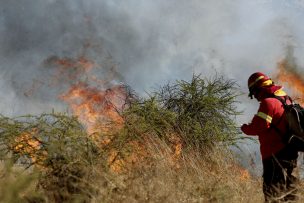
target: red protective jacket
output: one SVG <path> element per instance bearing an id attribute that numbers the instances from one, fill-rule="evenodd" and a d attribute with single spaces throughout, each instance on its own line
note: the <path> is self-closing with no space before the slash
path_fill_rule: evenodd
<path id="1" fill-rule="evenodd" d="M 283 115 L 284 111 L 284 108 L 281 102 L 277 99 L 272 97 L 274 95 L 283 97 L 287 94 L 278 86 L 273 86 L 268 88 L 267 87 L 265 94 L 263 94 L 260 100 L 260 106 L 257 113 L 253 118 L 251 124 L 245 124 L 240 128 L 245 134 L 250 135 L 257 135 L 259 139 L 260 145 L 260 149 L 263 160 L 278 152 L 286 146 L 282 141 L 284 133 L 287 133 L 287 121 Z M 273 127 L 271 127 L 271 124 L 276 126 L 279 130 L 279 132 Z M 288 99 L 287 103 L 291 103 Z"/>

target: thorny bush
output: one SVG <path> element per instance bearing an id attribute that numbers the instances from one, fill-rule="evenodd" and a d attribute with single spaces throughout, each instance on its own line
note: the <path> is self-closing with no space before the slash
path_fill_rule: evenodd
<path id="1" fill-rule="evenodd" d="M 221 144 L 226 145 L 235 145 L 239 137 L 239 132 L 235 122 L 235 117 L 240 114 L 236 107 L 238 92 L 237 86 L 234 81 L 225 79 L 223 76 L 216 76 L 210 79 L 205 79 L 198 75 L 193 75 L 192 80 L 188 82 L 183 80 L 177 81 L 172 84 L 167 84 L 161 87 L 147 98 L 143 98 L 132 103 L 125 113 L 126 126 L 129 130 L 130 134 L 137 138 L 143 135 L 157 136 L 169 142 L 173 134 L 179 138 L 183 142 L 184 148 L 195 148 L 200 150 Z"/>
<path id="2" fill-rule="evenodd" d="M 30 115 L 16 118 L 0 117 L 0 128 L 1 160 L 10 159 L 14 163 L 25 166 L 28 168 L 39 169 L 39 176 L 37 188 L 41 188 L 52 202 L 72 202 L 74 198 L 86 200 L 94 193 L 93 188 L 90 187 L 89 183 L 93 178 L 90 170 L 96 163 L 99 153 L 98 149 L 92 141 L 88 137 L 85 130 L 75 117 L 71 117 L 60 113 L 53 113 L 51 114 L 43 114 L 39 116 L 32 116 Z"/>

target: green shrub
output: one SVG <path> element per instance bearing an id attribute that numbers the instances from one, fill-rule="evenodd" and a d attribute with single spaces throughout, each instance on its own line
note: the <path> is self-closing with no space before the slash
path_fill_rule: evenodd
<path id="1" fill-rule="evenodd" d="M 172 134 L 177 135 L 184 144 L 184 147 L 196 148 L 201 149 L 219 144 L 224 144 L 228 145 L 235 144 L 238 138 L 239 131 L 234 120 L 239 113 L 236 107 L 236 98 L 238 95 L 237 86 L 234 81 L 228 80 L 221 76 L 216 76 L 210 80 L 202 78 L 200 75 L 194 75 L 190 82 L 182 80 L 161 87 L 147 98 L 143 98 L 132 103 L 129 109 L 125 113 L 127 125 L 131 135 L 137 137 L 143 135 L 156 136 L 169 141 Z"/>
<path id="2" fill-rule="evenodd" d="M 54 202 L 58 202 L 71 201 L 75 198 L 89 199 L 93 191 L 89 184 L 89 180 L 93 179 L 92 168 L 96 163 L 99 156 L 99 150 L 92 140 L 89 139 L 84 129 L 75 117 L 71 117 L 63 114 L 54 113 L 50 114 L 43 114 L 39 116 L 26 116 L 15 118 L 0 117 L 0 141 L 2 148 L 2 159 L 11 159 L 14 163 L 18 163 L 28 168 L 36 168 L 39 172 L 39 177 L 37 187 L 43 190 L 48 198 Z"/>

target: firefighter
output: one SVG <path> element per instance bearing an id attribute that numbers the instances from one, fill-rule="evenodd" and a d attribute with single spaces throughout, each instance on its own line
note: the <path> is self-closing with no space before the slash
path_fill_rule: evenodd
<path id="1" fill-rule="evenodd" d="M 282 103 L 274 96 L 278 96 L 286 100 L 287 105 L 291 102 L 288 98 L 286 93 L 283 91 L 281 86 L 277 86 L 268 76 L 260 72 L 256 72 L 251 75 L 248 80 L 249 96 L 252 100 L 253 96 L 260 104 L 258 111 L 254 116 L 250 124 L 242 124 L 241 129 L 246 135 L 258 135 L 263 166 L 263 191 L 265 199 L 265 202 L 269 202 L 290 201 L 296 200 L 296 189 L 295 185 L 297 181 L 296 177 L 293 176 L 292 173 L 297 163 L 298 152 L 285 143 L 287 143 L 284 139 L 284 134 L 288 134 L 287 120 L 283 117 L 284 109 Z"/>

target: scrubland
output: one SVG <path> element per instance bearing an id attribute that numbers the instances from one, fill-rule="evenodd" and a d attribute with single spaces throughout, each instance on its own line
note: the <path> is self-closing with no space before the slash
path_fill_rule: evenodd
<path id="1" fill-rule="evenodd" d="M 0 202 L 131 202 L 263 202 L 261 178 L 252 175 L 244 168 L 240 164 L 233 153 L 229 150 L 231 146 L 237 146 L 239 140 L 245 138 L 240 133 L 235 122 L 235 117 L 240 114 L 236 107 L 238 92 L 236 82 L 217 76 L 208 80 L 199 76 L 194 75 L 191 81 L 181 81 L 161 87 L 147 97 L 140 98 L 126 86 L 127 97 L 124 98 L 124 108 L 118 108 L 111 105 L 113 112 L 110 120 L 101 120 L 88 130 L 78 118 L 68 114 L 55 112 L 39 115 L 27 115 L 14 118 L 0 117 L 1 166 L 0 170 Z M 302 191 L 298 191 L 301 198 Z M 96 131 L 91 132 L 96 127 Z"/>

